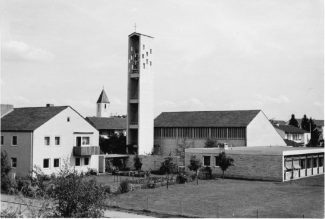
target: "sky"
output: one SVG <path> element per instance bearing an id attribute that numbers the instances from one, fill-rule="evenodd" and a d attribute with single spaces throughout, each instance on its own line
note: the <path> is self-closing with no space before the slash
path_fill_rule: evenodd
<path id="1" fill-rule="evenodd" d="M 158 116 L 161 112 L 186 111 L 244 110 L 261 109 L 269 119 L 289 120 L 292 114 L 301 119 L 305 113 L 309 117 L 324 120 L 324 2 L 320 0 L 226 0 L 194 1 L 190 0 L 168 1 L 128 1 L 124 0 L 114 1 L 30 0 L 26 1 L 4 0 L 1 3 L 1 104 L 12 104 L 16 107 L 33 107 L 44 106 L 48 103 L 56 105 L 70 105 L 85 117 L 96 116 L 96 102 L 104 86 L 110 102 L 110 109 L 113 114 L 122 115 L 126 114 L 127 88 L 127 61 L 128 35 L 135 31 L 154 37 L 154 58 L 153 62 L 154 80 L 154 116 Z"/>

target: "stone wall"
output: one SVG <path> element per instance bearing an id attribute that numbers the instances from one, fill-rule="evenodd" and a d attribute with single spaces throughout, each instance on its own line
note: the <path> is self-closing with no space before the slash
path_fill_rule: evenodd
<path id="1" fill-rule="evenodd" d="M 175 155 L 175 150 L 177 147 L 177 145 L 182 143 L 183 139 L 181 138 L 178 139 L 174 138 L 155 138 L 154 140 L 154 144 L 160 146 L 160 155 L 163 156 L 167 156 L 170 154 L 174 156 Z M 245 140 L 218 140 L 218 143 L 224 143 L 228 142 L 229 148 L 231 145 L 235 147 L 241 146 L 245 146 Z M 193 147 L 196 148 L 204 148 L 206 140 L 207 139 L 188 139 L 187 143 L 193 142 Z"/>
<path id="2" fill-rule="evenodd" d="M 152 170 L 157 170 L 160 168 L 161 164 L 167 156 L 161 156 L 153 155 L 149 156 L 145 155 L 139 155 L 139 157 L 141 160 L 143 164 L 141 170 L 145 171 Z M 129 155 L 129 157 L 130 158 L 126 159 L 125 166 L 126 168 L 135 169 L 134 164 L 134 159 L 135 155 Z M 178 166 L 180 161 L 179 162 L 179 158 L 176 156 L 170 156 L 173 158 L 173 162 Z"/>
<path id="3" fill-rule="evenodd" d="M 282 170 L 282 155 L 273 155 L 251 154 L 235 154 L 234 152 L 231 154 L 226 154 L 234 159 L 234 166 L 231 166 L 225 173 L 225 177 L 232 178 L 250 179 L 259 180 L 283 181 Z M 203 156 L 212 156 L 210 161 L 211 165 L 212 173 L 214 177 L 220 177 L 222 174 L 222 170 L 218 167 L 215 166 L 215 157 L 218 156 L 218 153 L 186 153 L 185 160 L 186 167 L 188 165 L 191 157 L 191 155 L 196 155 L 197 158 L 202 160 L 203 164 Z"/>

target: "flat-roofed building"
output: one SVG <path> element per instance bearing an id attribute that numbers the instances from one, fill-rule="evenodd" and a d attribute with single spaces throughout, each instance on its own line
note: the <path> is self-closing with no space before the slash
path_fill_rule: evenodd
<path id="1" fill-rule="evenodd" d="M 203 165 L 211 168 L 213 177 L 220 177 L 222 174 L 219 164 L 218 156 L 220 152 L 225 151 L 226 155 L 234 159 L 234 166 L 232 166 L 225 172 L 225 176 L 231 178 L 251 179 L 256 180 L 286 181 L 294 179 L 298 179 L 316 175 L 324 174 L 324 148 L 303 148 L 274 146 L 272 147 L 237 147 L 225 149 L 211 148 L 193 148 L 185 149 L 185 166 L 188 166 L 192 155 L 201 160 Z"/>

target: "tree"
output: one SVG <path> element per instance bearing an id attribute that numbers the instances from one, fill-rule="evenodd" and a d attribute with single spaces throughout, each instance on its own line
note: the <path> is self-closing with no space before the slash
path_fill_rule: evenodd
<path id="1" fill-rule="evenodd" d="M 2 151 L 1 152 L 1 189 L 3 189 L 5 191 L 9 191 L 14 185 L 14 183 L 11 179 L 9 175 L 9 173 L 11 170 L 12 169 L 10 163 L 7 152 L 4 150 Z"/>
<path id="2" fill-rule="evenodd" d="M 217 161 L 218 159 L 218 164 L 220 168 L 223 172 L 222 176 L 224 180 L 224 172 L 231 166 L 233 166 L 234 160 L 234 159 L 226 155 L 225 151 L 224 151 L 220 153 L 219 154 L 218 158 Z"/>
<path id="3" fill-rule="evenodd" d="M 308 123 L 310 123 L 308 118 L 307 118 L 306 114 L 305 114 L 301 121 L 301 128 L 306 131 L 310 132 L 310 124 Z"/>
<path id="4" fill-rule="evenodd" d="M 116 154 L 125 154 L 126 152 L 126 138 L 123 133 L 119 133 L 119 134 L 114 133 L 113 135 L 108 136 L 108 140 L 107 138 L 100 137 L 99 145 L 101 150 L 103 153 Z"/>
<path id="5" fill-rule="evenodd" d="M 194 147 L 193 146 L 193 141 L 189 142 L 188 139 L 189 138 L 183 138 L 181 142 L 182 143 L 178 143 L 176 148 L 175 151 L 176 156 L 180 156 L 179 157 L 185 164 L 185 149 L 190 148 Z"/>
<path id="6" fill-rule="evenodd" d="M 160 172 L 166 174 L 167 174 L 167 188 L 168 190 L 169 174 L 172 174 L 176 168 L 176 166 L 173 162 L 173 161 L 172 157 L 168 156 L 170 157 L 166 157 L 162 163 L 160 168 Z"/>
<path id="7" fill-rule="evenodd" d="M 214 138 L 207 138 L 205 142 L 205 148 L 213 148 L 218 147 L 218 141 Z"/>
<path id="8" fill-rule="evenodd" d="M 293 113 L 289 122 L 289 126 L 290 125 L 297 127 L 299 126 L 298 122 L 295 118 L 295 116 Z"/>
<path id="9" fill-rule="evenodd" d="M 142 164 L 141 160 L 138 155 L 135 155 L 134 160 L 134 166 L 138 172 L 139 170 L 140 172 L 142 165 Z"/>
<path id="10" fill-rule="evenodd" d="M 311 132 L 311 138 L 308 144 L 307 143 L 307 147 L 317 147 L 318 144 L 321 139 L 320 140 L 321 134 L 322 133 L 318 130 L 316 125 L 312 119 L 311 117 L 309 120 L 309 130 L 310 128 L 309 132 Z"/>
<path id="11" fill-rule="evenodd" d="M 189 163 L 188 167 L 191 171 L 195 171 L 196 172 L 197 184 L 198 186 L 198 179 L 199 171 L 202 166 L 202 162 L 198 159 L 197 159 L 195 155 L 192 155 L 190 161 L 190 165 Z"/>

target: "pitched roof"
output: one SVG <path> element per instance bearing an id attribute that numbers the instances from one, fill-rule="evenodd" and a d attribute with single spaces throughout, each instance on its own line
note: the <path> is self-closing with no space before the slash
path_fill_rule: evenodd
<path id="1" fill-rule="evenodd" d="M 273 124 L 277 124 L 284 125 L 286 124 L 286 121 L 282 120 L 276 120 L 270 119 L 272 120 L 268 120 Z"/>
<path id="2" fill-rule="evenodd" d="M 98 103 L 110 103 L 106 94 L 104 90 L 104 88 L 101 93 L 97 102 Z"/>
<path id="3" fill-rule="evenodd" d="M 278 125 L 280 126 L 274 125 L 275 128 L 278 129 L 282 130 L 288 133 L 292 133 L 299 134 L 308 133 L 308 132 L 302 129 L 289 125 Z"/>
<path id="4" fill-rule="evenodd" d="M 157 127 L 246 127 L 255 117 L 261 110 L 239 110 L 237 111 L 198 111 L 176 112 L 164 112 L 159 115 L 154 121 L 154 126 Z"/>
<path id="5" fill-rule="evenodd" d="M 14 108 L 14 110 L 10 113 L 1 118 L 1 131 L 32 131 L 36 129 L 45 123 L 65 109 L 69 107 L 70 106 L 55 106 L 51 107 L 38 107 L 18 108 Z"/>
<path id="6" fill-rule="evenodd" d="M 107 118 L 101 117 L 86 117 L 86 120 L 93 125 L 96 129 L 100 130 L 101 129 L 106 129 L 121 130 L 125 130 L 127 126 L 127 119 L 125 118 L 121 118 L 111 117 Z"/>

